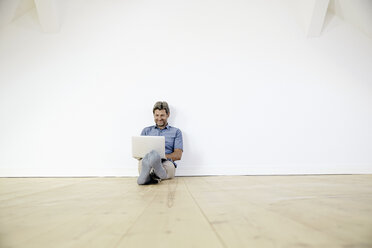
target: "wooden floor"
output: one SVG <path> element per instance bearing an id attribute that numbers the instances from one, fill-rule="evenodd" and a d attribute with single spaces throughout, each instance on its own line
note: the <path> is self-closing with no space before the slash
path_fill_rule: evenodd
<path id="1" fill-rule="evenodd" d="M 149 186 L 138 186 L 135 178 L 0 178 L 0 247 L 38 247 L 87 247 L 92 248 L 129 247 L 160 247 L 164 248 L 199 247 L 205 248 L 232 247 L 242 248 L 247 247 L 326 247 L 361 248 L 372 247 L 372 175 L 334 175 L 330 176 L 235 176 L 213 177 L 181 177 Z"/>

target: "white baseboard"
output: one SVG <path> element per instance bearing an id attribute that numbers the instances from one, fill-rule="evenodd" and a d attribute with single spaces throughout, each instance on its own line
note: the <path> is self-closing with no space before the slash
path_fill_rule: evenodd
<path id="1" fill-rule="evenodd" d="M 372 174 L 372 165 L 367 164 L 349 165 L 331 165 L 327 164 L 323 165 L 300 165 L 296 166 L 280 165 L 249 165 L 245 166 L 241 165 L 195 166 L 189 166 L 182 164 L 177 169 L 176 176 L 184 176 L 235 175 L 290 175 L 323 174 Z M 54 168 L 0 168 L 0 177 L 133 177 L 138 176 L 137 167 L 124 167 L 122 168 L 84 168 L 70 169 L 62 168 L 58 169 Z"/>
<path id="2" fill-rule="evenodd" d="M 372 164 L 370 165 L 362 164 L 364 165 L 331 165 L 304 165 L 295 167 L 275 165 L 254 166 L 250 165 L 248 166 L 230 166 L 232 165 L 209 167 L 208 168 L 202 167 L 189 167 L 183 166 L 177 169 L 177 174 L 182 176 L 221 175 L 302 175 L 325 174 L 372 174 Z"/>
<path id="3" fill-rule="evenodd" d="M 94 169 L 88 168 L 75 169 L 61 170 L 40 168 L 36 168 L 28 169 L 24 168 L 15 170 L 13 169 L 6 169 L 0 168 L 0 177 L 125 177 L 138 176 L 137 168 L 130 169 L 128 168 L 116 168 Z"/>

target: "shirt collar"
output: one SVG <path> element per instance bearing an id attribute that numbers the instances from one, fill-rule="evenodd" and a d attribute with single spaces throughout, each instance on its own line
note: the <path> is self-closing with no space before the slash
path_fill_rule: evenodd
<path id="1" fill-rule="evenodd" d="M 168 123 L 164 129 L 169 129 L 170 126 L 169 125 Z M 161 130 L 160 128 L 157 127 L 159 126 L 155 125 L 155 128 Z"/>

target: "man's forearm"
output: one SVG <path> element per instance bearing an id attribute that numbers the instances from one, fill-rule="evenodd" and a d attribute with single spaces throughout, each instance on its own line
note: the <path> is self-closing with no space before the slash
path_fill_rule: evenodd
<path id="1" fill-rule="evenodd" d="M 182 150 L 180 149 L 174 149 L 176 150 L 172 153 L 168 154 L 166 154 L 166 158 L 169 159 L 173 160 L 174 161 L 181 160 L 182 154 Z"/>

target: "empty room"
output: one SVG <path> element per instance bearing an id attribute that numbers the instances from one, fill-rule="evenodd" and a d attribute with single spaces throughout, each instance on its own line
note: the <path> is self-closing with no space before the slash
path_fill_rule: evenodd
<path id="1" fill-rule="evenodd" d="M 364 248 L 372 246 L 372 0 L 216 0 L 90 0 L 0 0 L 0 248 L 117 248 L 121 247 L 274 248 L 319 247 Z"/>

